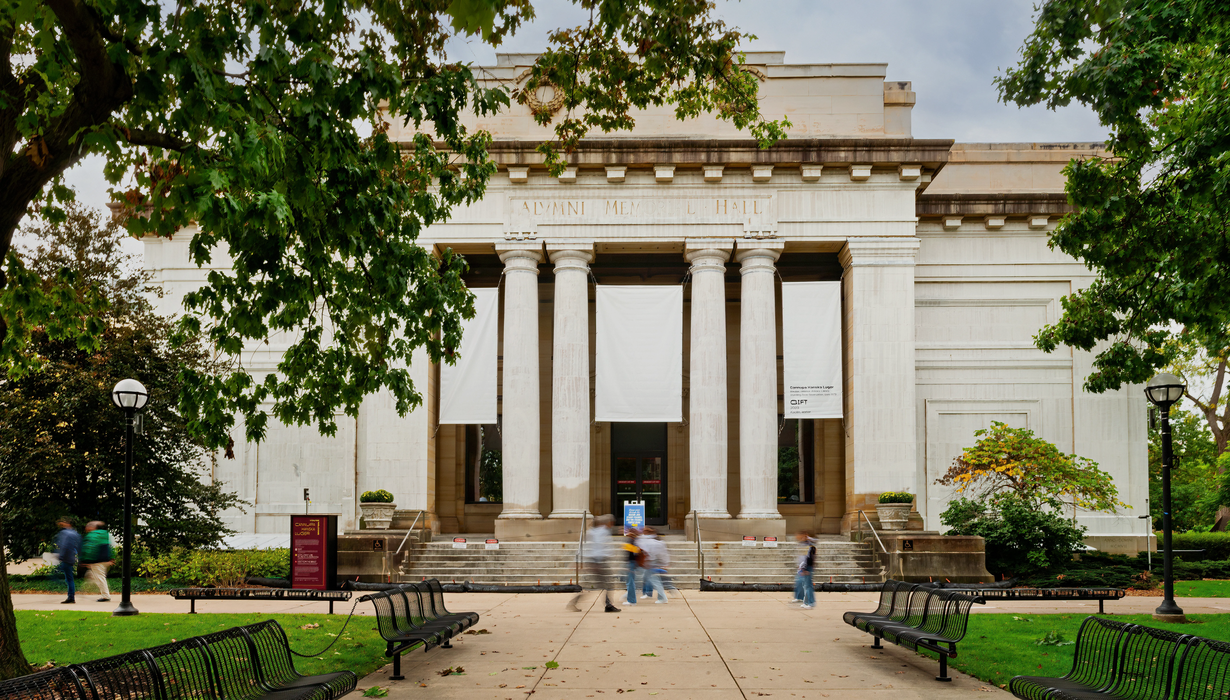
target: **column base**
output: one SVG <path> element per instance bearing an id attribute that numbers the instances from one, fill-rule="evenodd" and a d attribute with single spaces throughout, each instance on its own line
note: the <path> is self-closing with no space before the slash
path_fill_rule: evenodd
<path id="1" fill-rule="evenodd" d="M 702 542 L 730 542 L 741 541 L 744 536 L 754 536 L 760 539 L 766 536 L 776 536 L 780 542 L 785 542 L 786 532 L 786 522 L 784 518 L 770 519 L 718 518 L 713 519 L 701 517 L 699 521 Z M 696 541 L 695 522 L 690 518 L 685 521 L 686 538 L 690 541 Z"/>
<path id="2" fill-rule="evenodd" d="M 578 544 L 581 533 L 581 519 L 575 518 L 544 519 L 540 518 L 536 520 L 524 519 L 497 519 L 494 524 L 496 538 L 504 542 L 560 542 Z"/>
<path id="3" fill-rule="evenodd" d="M 585 512 L 582 511 L 561 510 L 563 511 L 553 511 L 548 517 L 548 519 L 581 519 Z M 594 516 L 591 514 L 587 520 L 591 520 Z"/>
<path id="4" fill-rule="evenodd" d="M 778 510 L 774 510 L 756 511 L 751 511 L 747 510 L 740 512 L 737 518 L 743 520 L 773 520 L 784 519 Z"/>
<path id="5" fill-rule="evenodd" d="M 506 509 L 501 512 L 497 519 L 498 520 L 520 519 L 527 520 L 542 520 L 542 514 L 535 510 L 515 510 L 511 511 Z"/>

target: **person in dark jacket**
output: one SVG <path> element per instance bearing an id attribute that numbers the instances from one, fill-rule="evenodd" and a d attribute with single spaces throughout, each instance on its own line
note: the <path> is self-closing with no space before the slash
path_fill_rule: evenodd
<path id="1" fill-rule="evenodd" d="M 67 598 L 61 604 L 75 604 L 75 573 L 81 542 L 81 536 L 73 527 L 71 519 L 65 517 L 57 521 L 57 525 L 61 528 L 54 539 L 59 559 L 59 566 L 65 577 L 67 586 Z"/>

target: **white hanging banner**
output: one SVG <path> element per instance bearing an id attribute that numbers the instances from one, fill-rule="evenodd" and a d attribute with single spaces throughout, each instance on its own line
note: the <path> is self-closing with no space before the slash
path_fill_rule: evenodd
<path id="1" fill-rule="evenodd" d="M 596 293 L 596 355 L 595 420 L 614 422 L 682 422 L 682 286 L 659 286 L 647 285 L 625 286 L 598 285 Z"/>
<path id="2" fill-rule="evenodd" d="M 480 288 L 469 290 L 474 294 L 475 317 L 462 321 L 462 341 L 455 364 L 440 364 L 440 391 L 439 424 L 496 424 L 497 420 L 498 288 Z"/>
<path id="3" fill-rule="evenodd" d="M 782 324 L 783 344 L 784 416 L 788 419 L 842 418 L 841 282 L 782 282 Z"/>

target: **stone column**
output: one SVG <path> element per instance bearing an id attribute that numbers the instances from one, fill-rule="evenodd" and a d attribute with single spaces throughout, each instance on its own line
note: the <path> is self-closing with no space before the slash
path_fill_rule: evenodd
<path id="1" fill-rule="evenodd" d="M 702 518 L 728 518 L 728 414 L 725 275 L 724 263 L 730 258 L 731 241 L 688 241 L 685 258 L 691 263 L 689 431 L 690 507 Z"/>
<path id="2" fill-rule="evenodd" d="M 920 243 L 916 237 L 850 238 L 838 256 L 845 270 L 843 278 L 844 314 L 843 324 L 847 361 L 845 381 L 846 421 L 846 511 L 842 525 L 843 533 L 856 526 L 857 510 L 874 512 L 877 496 L 884 491 L 909 491 L 918 495 L 917 473 L 915 343 L 915 260 Z"/>
<path id="3" fill-rule="evenodd" d="M 781 519 L 777 506 L 777 391 L 775 265 L 784 245 L 781 241 L 741 241 L 735 258 L 741 263 L 740 402 L 739 426 L 740 456 L 741 519 Z"/>
<path id="4" fill-rule="evenodd" d="M 554 267 L 554 328 L 553 332 L 551 461 L 552 467 L 552 511 L 549 518 L 580 518 L 589 505 L 590 439 L 590 395 L 588 265 L 593 259 L 593 243 L 547 243 L 547 250 Z"/>
<path id="5" fill-rule="evenodd" d="M 504 286 L 502 413 L 503 469 L 503 508 L 499 519 L 541 519 L 539 507 L 540 429 L 538 264 L 542 261 L 541 244 L 536 242 L 497 243 L 496 249 L 505 265 Z"/>

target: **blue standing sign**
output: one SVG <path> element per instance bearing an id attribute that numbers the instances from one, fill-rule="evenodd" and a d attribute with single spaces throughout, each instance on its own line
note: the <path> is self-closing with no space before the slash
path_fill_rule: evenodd
<path id="1" fill-rule="evenodd" d="M 645 528 L 645 505 L 644 501 L 630 501 L 624 503 L 624 516 L 623 520 L 624 528 L 628 529 L 632 528 L 641 529 Z"/>

